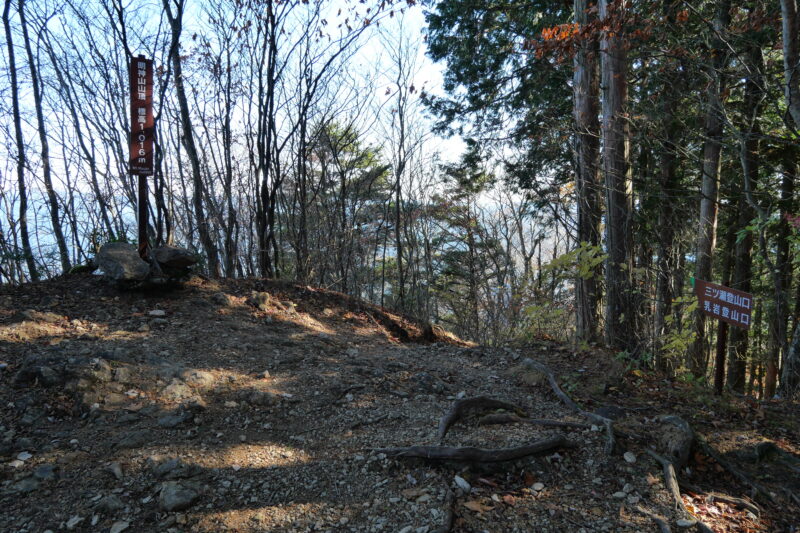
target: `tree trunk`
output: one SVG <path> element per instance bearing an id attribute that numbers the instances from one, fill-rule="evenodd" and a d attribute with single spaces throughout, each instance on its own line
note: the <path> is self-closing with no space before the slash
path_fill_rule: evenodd
<path id="1" fill-rule="evenodd" d="M 703 147 L 702 177 L 699 224 L 697 240 L 695 278 L 711 281 L 713 252 L 715 247 L 717 222 L 720 167 L 724 118 L 723 113 L 722 94 L 725 84 L 721 70 L 727 62 L 727 55 L 724 48 L 725 44 L 718 36 L 714 41 L 711 55 L 712 61 L 708 68 L 707 107 L 705 121 L 705 139 Z M 696 313 L 695 329 L 696 337 L 689 351 L 689 368 L 696 377 L 705 376 L 706 366 L 707 342 L 705 336 L 705 316 L 699 309 Z M 722 34 L 729 23 L 730 0 L 722 0 L 718 5 L 713 27 L 718 34 Z"/>
<path id="2" fill-rule="evenodd" d="M 775 368 L 773 373 L 777 374 L 777 363 L 781 352 L 783 355 L 780 391 L 782 397 L 791 397 L 796 393 L 800 384 L 800 330 L 796 330 L 793 337 L 791 347 L 786 346 L 786 337 L 789 305 L 788 298 L 788 293 L 791 286 L 791 274 L 792 270 L 789 249 L 789 235 L 791 230 L 785 216 L 795 211 L 793 197 L 798 167 L 796 159 L 796 150 L 791 150 L 789 155 L 786 159 L 781 189 L 781 222 L 778 230 L 777 259 L 777 268 L 779 272 L 781 287 L 776 287 L 776 302 L 774 320 L 770 327 L 771 340 L 771 352 L 768 364 Z M 772 391 L 774 391 L 774 384 L 769 384 Z"/>
<path id="3" fill-rule="evenodd" d="M 6 35 L 6 41 L 8 52 L 8 65 L 11 84 L 12 108 L 15 138 L 17 149 L 17 179 L 19 198 L 19 224 L 23 255 L 27 266 L 30 279 L 35 282 L 39 280 L 39 274 L 31 247 L 27 219 L 27 206 L 28 198 L 25 177 L 25 148 L 21 125 L 21 118 L 19 102 L 19 83 L 17 77 L 13 39 L 10 24 L 10 12 L 11 0 L 5 0 L 3 15 L 3 22 Z"/>
<path id="4" fill-rule="evenodd" d="M 746 58 L 748 72 L 745 83 L 744 108 L 748 113 L 740 149 L 741 153 L 742 169 L 745 181 L 739 203 L 737 227 L 742 230 L 748 226 L 756 215 L 755 209 L 747 195 L 754 187 L 758 178 L 760 161 L 759 148 L 760 129 L 758 123 L 763 95 L 763 80 L 760 74 L 763 64 L 760 47 L 748 46 Z M 736 328 L 731 331 L 730 340 L 728 374 L 728 387 L 737 392 L 744 393 L 748 344 L 748 330 Z M 753 232 L 748 231 L 736 244 L 734 270 L 731 287 L 746 292 L 751 292 L 752 266 L 752 255 L 754 240 Z"/>
<path id="5" fill-rule="evenodd" d="M 714 373 L 714 390 L 716 395 L 721 395 L 724 389 L 725 377 L 725 368 L 727 356 L 727 344 L 729 332 L 729 326 L 727 322 L 719 321 L 717 329 L 717 336 Z M 733 253 L 736 243 L 736 225 L 732 222 L 734 217 L 730 217 L 731 219 L 727 225 L 728 229 L 725 236 L 725 242 L 722 271 L 722 285 L 729 286 L 731 276 Z"/>
<path id="6" fill-rule="evenodd" d="M 682 82 L 684 77 L 678 70 L 678 65 L 675 63 L 668 66 L 661 89 L 663 125 L 659 174 L 660 193 L 664 196 L 659 206 L 658 219 L 658 228 L 655 307 L 653 320 L 654 346 L 657 367 L 663 371 L 673 373 L 675 361 L 668 361 L 663 357 L 661 339 L 668 334 L 670 328 L 666 319 L 672 312 L 672 303 L 675 296 L 674 279 L 677 271 L 675 247 L 676 226 L 678 222 L 675 216 L 675 203 L 672 199 L 677 196 L 679 187 L 677 141 L 680 125 L 676 118 L 678 103 L 684 85 Z M 674 21 L 676 3 L 666 0 L 663 4 L 663 11 L 668 20 Z"/>
<path id="7" fill-rule="evenodd" d="M 30 69 L 39 138 L 41 147 L 41 157 L 43 178 L 48 201 L 49 212 L 63 272 L 68 272 L 71 267 L 68 250 L 61 226 L 58 198 L 53 188 L 49 152 L 49 145 L 42 104 L 42 97 L 37 65 L 33 53 L 29 37 L 24 10 L 24 0 L 19 0 L 18 7 L 26 52 Z"/>
<path id="8" fill-rule="evenodd" d="M 602 133 L 603 145 L 602 158 L 606 192 L 606 240 L 608 255 L 606 262 L 606 341 L 610 347 L 632 353 L 637 349 L 637 310 L 634 305 L 632 275 L 633 266 L 632 251 L 632 186 L 628 159 L 629 149 L 628 119 L 624 116 L 627 99 L 627 57 L 624 39 L 621 34 L 625 9 L 623 0 L 599 0 L 599 16 L 605 27 L 600 46 L 602 70 L 602 112 L 603 118 Z"/>
<path id="9" fill-rule="evenodd" d="M 192 173 L 193 195 L 192 202 L 200 241 L 207 257 L 209 273 L 213 277 L 221 277 L 217 247 L 209 229 L 209 222 L 206 218 L 203 202 L 203 184 L 199 156 L 196 147 L 188 102 L 186 96 L 182 71 L 182 63 L 180 53 L 180 37 L 182 30 L 182 18 L 186 0 L 177 0 L 174 15 L 170 6 L 170 0 L 162 0 L 170 24 L 172 35 L 172 45 L 170 51 L 177 98 L 179 103 L 180 117 L 183 132 L 182 143 L 187 153 L 190 162 Z"/>
<path id="10" fill-rule="evenodd" d="M 576 127 L 576 183 L 578 199 L 577 208 L 578 228 L 577 242 L 579 246 L 585 244 L 596 248 L 600 243 L 600 208 L 598 167 L 599 143 L 598 98 L 599 86 L 597 58 L 598 54 L 598 43 L 593 40 L 582 40 L 575 55 L 573 84 L 574 100 L 574 116 Z M 599 268 L 588 277 L 579 277 L 576 281 L 576 335 L 578 341 L 593 342 L 598 339 L 598 323 L 600 292 L 598 285 Z M 590 0 L 575 0 L 575 22 L 583 27 L 589 23 Z M 525 242 L 521 232 L 519 237 Z"/>
<path id="11" fill-rule="evenodd" d="M 784 61 L 784 91 L 789 113 L 793 120 L 795 129 L 800 130 L 800 17 L 797 0 L 781 0 L 782 20 L 782 37 Z"/>

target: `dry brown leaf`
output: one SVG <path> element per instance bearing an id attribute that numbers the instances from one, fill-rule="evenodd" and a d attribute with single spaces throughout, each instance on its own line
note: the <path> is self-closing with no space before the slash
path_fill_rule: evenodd
<path id="1" fill-rule="evenodd" d="M 479 502 L 474 500 L 469 500 L 471 501 L 464 502 L 463 506 L 475 512 L 482 513 L 494 509 L 490 506 L 487 506 Z"/>

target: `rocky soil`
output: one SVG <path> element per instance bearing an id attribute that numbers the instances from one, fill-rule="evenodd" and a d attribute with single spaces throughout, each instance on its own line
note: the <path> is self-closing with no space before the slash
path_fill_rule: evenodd
<path id="1" fill-rule="evenodd" d="M 512 349 L 473 347 L 443 332 L 334 293 L 276 282 L 195 280 L 172 292 L 124 292 L 90 274 L 0 291 L 0 530 L 12 532 L 78 531 L 107 532 L 301 532 L 312 531 L 428 533 L 448 530 L 467 532 L 650 532 L 660 527 L 639 508 L 662 517 L 673 527 L 699 528 L 679 512 L 665 486 L 662 468 L 645 453 L 654 416 L 674 412 L 682 415 L 751 476 L 769 487 L 770 495 L 752 509 L 707 497 L 717 491 L 749 500 L 750 488 L 698 451 L 680 475 L 698 487 L 682 492 L 688 510 L 715 531 L 798 531 L 800 512 L 792 495 L 800 493 L 793 464 L 799 439 L 796 405 L 724 404 L 694 395 L 691 389 L 622 366 L 599 350 L 581 354 L 546 341 Z M 377 450 L 390 447 L 437 444 L 438 419 L 460 398 L 487 396 L 515 403 L 531 418 L 576 422 L 586 427 L 550 427 L 533 424 L 479 425 L 473 416 L 453 425 L 442 444 L 460 447 L 509 448 L 563 434 L 573 446 L 498 464 L 397 458 Z M 605 430 L 566 407 L 553 393 L 546 380 L 520 365 L 527 356 L 548 364 L 582 407 L 612 418 L 630 437 L 619 437 L 613 455 L 605 454 Z M 781 453 L 775 462 L 748 457 L 750 446 L 770 439 Z"/>

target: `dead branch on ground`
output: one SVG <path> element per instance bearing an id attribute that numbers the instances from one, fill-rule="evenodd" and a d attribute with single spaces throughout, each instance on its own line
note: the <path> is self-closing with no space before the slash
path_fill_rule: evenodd
<path id="1" fill-rule="evenodd" d="M 550 438 L 530 443 L 522 446 L 510 448 L 488 449 L 469 447 L 423 446 L 416 446 L 376 449 L 375 452 L 385 454 L 389 457 L 398 458 L 419 458 L 432 460 L 453 461 L 484 462 L 499 462 L 510 461 L 533 455 L 544 453 L 557 448 L 570 448 L 576 445 L 569 441 L 563 435 Z"/>

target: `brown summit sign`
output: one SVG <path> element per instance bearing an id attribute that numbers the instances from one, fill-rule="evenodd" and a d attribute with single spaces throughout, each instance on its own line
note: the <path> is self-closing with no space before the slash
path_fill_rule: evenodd
<path id="1" fill-rule="evenodd" d="M 749 329 L 751 324 L 752 311 L 754 304 L 753 295 L 748 293 L 703 280 L 695 279 L 695 292 L 699 300 L 700 309 L 707 315 L 721 320 L 729 324 L 745 329 Z"/>
<path id="2" fill-rule="evenodd" d="M 154 123 L 153 112 L 153 61 L 142 56 L 131 58 L 130 67 L 130 103 L 131 121 L 129 170 L 132 175 L 148 176 L 153 174 Z"/>
<path id="3" fill-rule="evenodd" d="M 154 174 L 154 138 L 155 132 L 153 110 L 153 61 L 141 55 L 131 58 L 129 67 L 131 128 L 129 142 L 129 174 L 138 176 L 138 203 L 137 207 L 138 229 L 138 248 L 139 254 L 143 259 L 147 259 L 149 255 L 149 244 L 147 231 L 148 225 L 148 194 L 147 177 Z"/>

